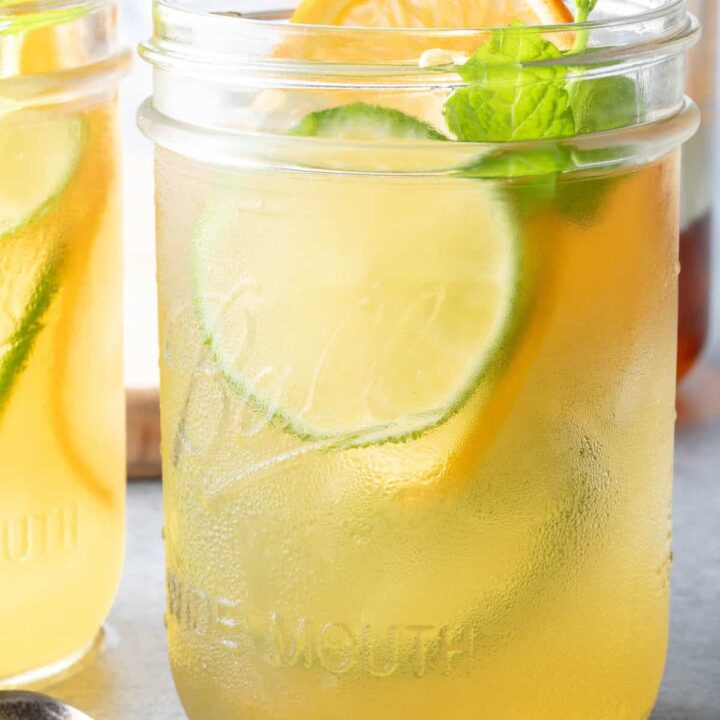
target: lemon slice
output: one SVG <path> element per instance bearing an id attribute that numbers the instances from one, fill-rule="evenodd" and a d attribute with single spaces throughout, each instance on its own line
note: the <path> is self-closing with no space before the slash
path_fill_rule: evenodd
<path id="1" fill-rule="evenodd" d="M 0 190 L 0 264 L 2 279 L 0 286 L 0 411 L 6 401 L 13 381 L 23 366 L 37 336 L 42 327 L 43 317 L 57 288 L 57 275 L 67 240 L 62 231 L 62 224 L 44 221 L 58 203 L 79 165 L 85 143 L 86 129 L 84 122 L 76 118 L 62 118 L 25 124 L 0 122 L 0 172 L 2 179 Z"/>
<path id="2" fill-rule="evenodd" d="M 413 437 L 444 422 L 464 404 L 496 361 L 503 341 L 511 330 L 519 283 L 520 249 L 504 204 L 482 183 L 462 179 L 344 178 L 320 176 L 299 181 L 297 174 L 256 174 L 241 176 L 234 187 L 216 191 L 205 210 L 194 240 L 194 277 L 197 311 L 213 359 L 232 387 L 292 432 L 306 439 L 335 439 L 349 445 L 376 444 Z"/>
<path id="3" fill-rule="evenodd" d="M 380 0 L 304 0 L 297 9 L 292 20 L 297 23 L 368 27 L 417 28 L 468 28 L 501 27 L 517 21 L 530 25 L 547 24 L 561 24 L 573 21 L 573 15 L 561 0 L 475 0 L 471 2 L 463 0 Z"/>

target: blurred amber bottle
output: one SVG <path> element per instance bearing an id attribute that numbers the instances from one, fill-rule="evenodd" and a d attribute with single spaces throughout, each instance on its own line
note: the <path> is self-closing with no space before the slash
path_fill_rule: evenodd
<path id="1" fill-rule="evenodd" d="M 718 18 L 718 0 L 688 0 L 689 9 L 701 20 L 703 28 L 702 40 L 689 55 L 687 72 L 688 94 L 700 107 L 703 118 L 702 125 L 696 136 L 684 146 L 680 255 L 681 270 L 680 283 L 678 366 L 678 379 L 683 378 L 693 367 L 706 345 L 710 326 L 711 292 L 712 285 L 711 266 L 713 227 L 713 210 L 715 203 L 715 189 L 713 185 L 713 158 L 716 133 L 715 120 Z"/>

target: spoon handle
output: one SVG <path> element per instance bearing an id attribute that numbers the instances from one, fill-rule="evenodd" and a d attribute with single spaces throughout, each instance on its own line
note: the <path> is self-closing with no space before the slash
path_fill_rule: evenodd
<path id="1" fill-rule="evenodd" d="M 0 720 L 93 720 L 89 716 L 74 708 L 58 700 L 43 694 L 25 691 L 0 691 Z"/>

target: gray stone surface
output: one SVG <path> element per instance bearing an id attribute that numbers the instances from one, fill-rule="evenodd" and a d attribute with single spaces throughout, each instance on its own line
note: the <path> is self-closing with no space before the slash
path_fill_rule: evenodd
<path id="1" fill-rule="evenodd" d="M 106 634 L 103 646 L 93 663 L 80 672 L 46 691 L 69 702 L 98 720 L 179 720 L 185 717 L 175 694 L 166 653 L 163 619 L 164 603 L 164 556 L 161 536 L 162 526 L 161 484 L 156 481 L 131 484 L 128 496 L 128 540 L 125 572 L 116 602 L 106 627 Z"/>
<path id="2" fill-rule="evenodd" d="M 679 430 L 675 482 L 675 550 L 671 642 L 665 681 L 653 720 L 720 720 L 720 417 L 708 423 Z M 185 717 L 175 696 L 166 655 L 163 622 L 163 554 L 161 538 L 161 485 L 156 482 L 143 482 L 130 487 L 128 511 L 128 562 L 117 602 L 109 620 L 105 645 L 96 660 L 81 672 L 50 689 L 51 693 L 67 700 L 100 720 L 180 720 Z"/>
<path id="3" fill-rule="evenodd" d="M 720 418 L 704 426 L 679 430 L 676 460 L 674 513 L 675 520 L 671 626 L 671 642 L 664 685 L 652 720 L 720 720 Z"/>

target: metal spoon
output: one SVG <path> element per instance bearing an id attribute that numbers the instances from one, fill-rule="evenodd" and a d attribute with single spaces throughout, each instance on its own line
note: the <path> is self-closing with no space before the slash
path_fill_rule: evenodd
<path id="1" fill-rule="evenodd" d="M 22 691 L 0 691 L 0 720 L 93 720 L 88 715 L 56 699 L 38 693 Z"/>

